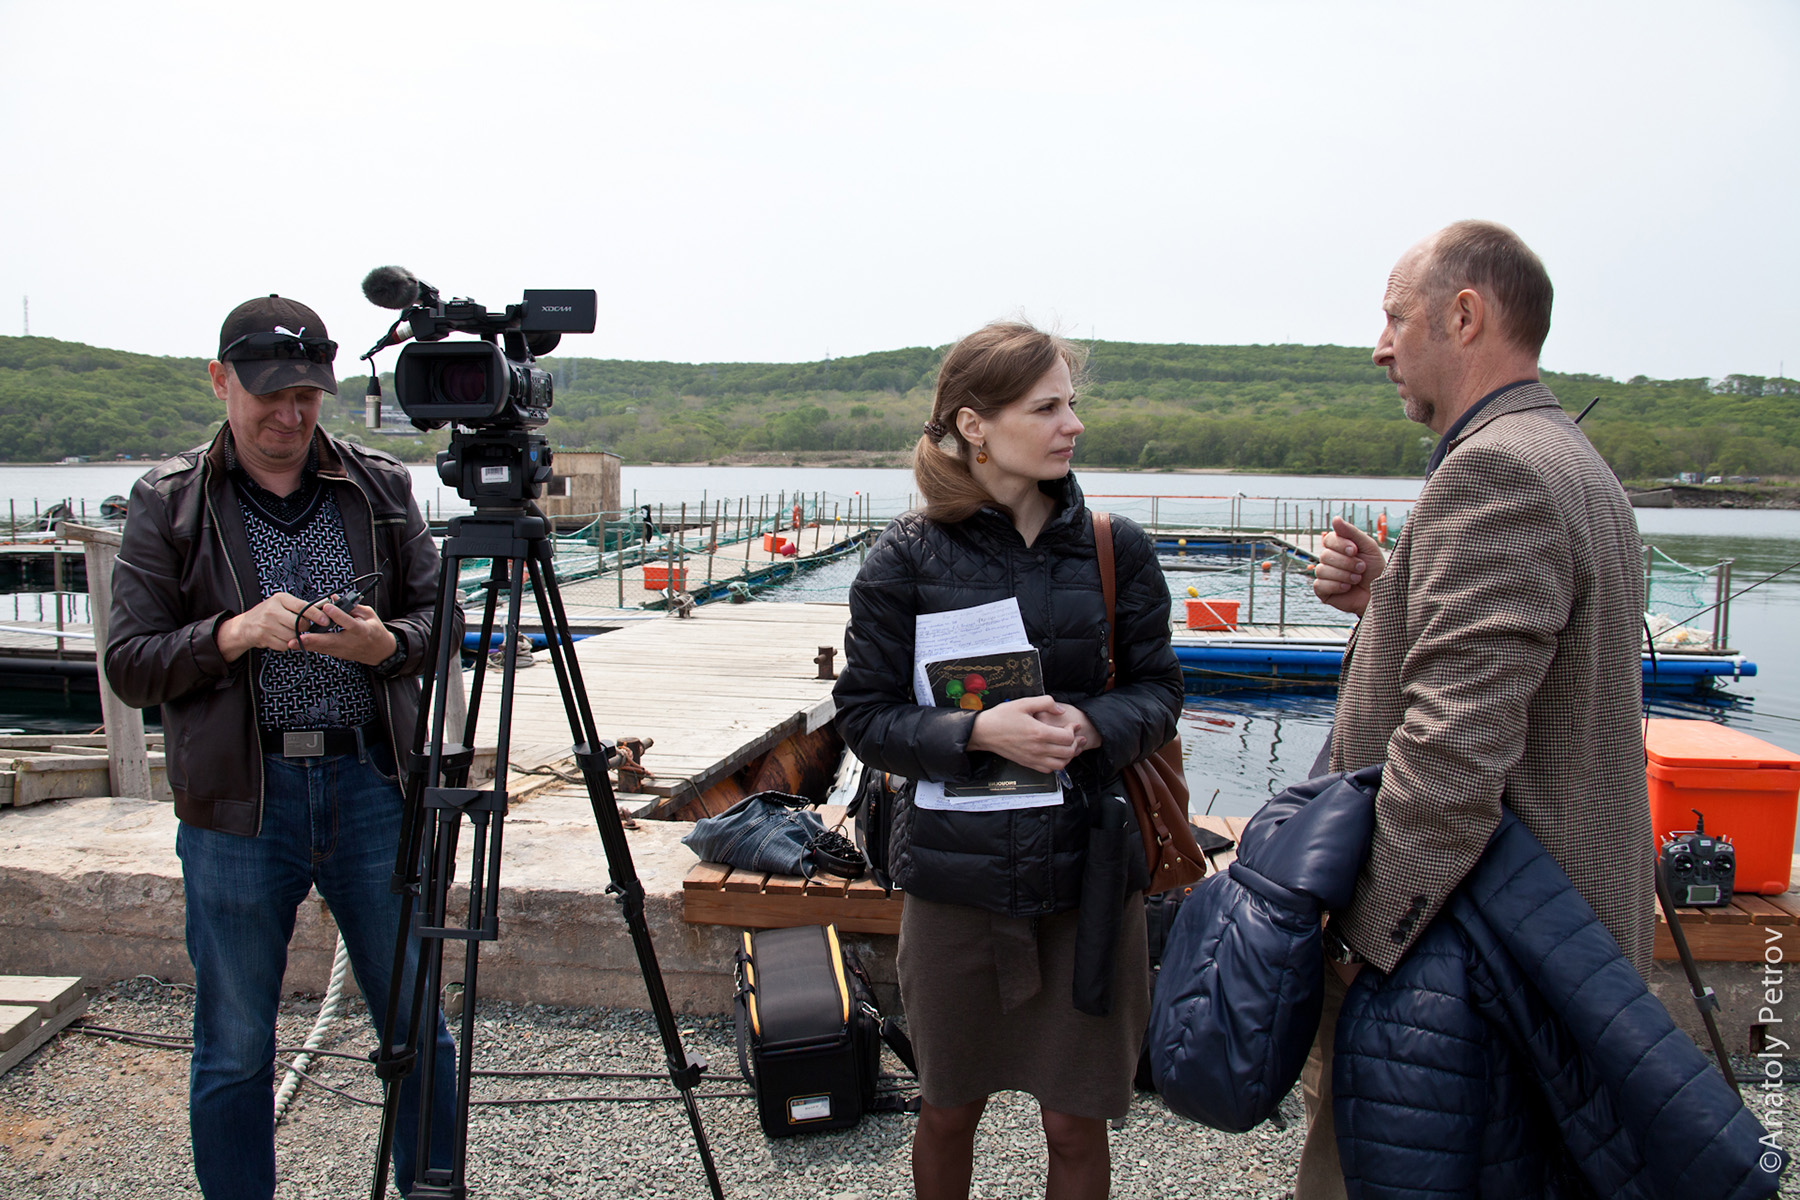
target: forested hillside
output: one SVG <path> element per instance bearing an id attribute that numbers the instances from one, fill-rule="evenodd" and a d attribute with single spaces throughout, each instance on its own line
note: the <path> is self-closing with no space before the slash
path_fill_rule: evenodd
<path id="1" fill-rule="evenodd" d="M 1417 474 L 1435 438 L 1405 419 L 1393 388 L 1362 349 L 1327 346 L 1204 346 L 1093 342 L 1080 412 L 1087 426 L 1076 461 L 1089 466 L 1165 468 L 1208 467 L 1297 473 Z M 821 462 L 855 451 L 888 453 L 903 463 L 929 410 L 930 387 L 944 348 L 909 348 L 812 363 L 689 364 L 565 358 L 543 360 L 556 379 L 554 414 L 544 433 L 559 449 L 612 449 L 630 462 L 719 460 L 769 451 Z M 222 413 L 206 381 L 204 360 L 151 357 L 40 338 L 0 338 L 0 461 L 47 461 L 68 455 L 157 457 L 210 437 Z M 1546 374 L 1570 411 L 1602 397 L 1583 427 L 1623 478 L 1637 479 L 1688 472 L 1800 476 L 1800 383 L 1749 376 L 1671 381 Z M 372 434 L 360 428 L 365 377 L 349 377 L 326 407 L 326 426 L 410 458 L 429 458 L 446 436 Z"/>

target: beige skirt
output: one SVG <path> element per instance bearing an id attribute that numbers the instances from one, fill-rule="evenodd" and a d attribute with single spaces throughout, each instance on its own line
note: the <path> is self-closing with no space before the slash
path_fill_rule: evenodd
<path id="1" fill-rule="evenodd" d="M 1140 895 L 1127 898 L 1116 958 L 1110 1015 L 1098 1018 L 1075 1010 L 1072 999 L 1077 910 L 1039 919 L 1007 918 L 966 906 L 933 903 L 908 895 L 903 912 L 898 951 L 900 991 L 925 1101 L 937 1107 L 955 1107 L 1007 1089 L 1028 1092 L 1048 1110 L 1091 1118 L 1116 1118 L 1128 1112 L 1148 1014 L 1149 990 L 1144 908 Z"/>

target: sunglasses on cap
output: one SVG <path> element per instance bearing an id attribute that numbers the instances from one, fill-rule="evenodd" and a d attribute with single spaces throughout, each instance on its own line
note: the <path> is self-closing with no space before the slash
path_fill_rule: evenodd
<path id="1" fill-rule="evenodd" d="M 221 361 L 303 360 L 323 365 L 333 363 L 338 346 L 336 342 L 325 338 L 304 337 L 284 332 L 255 332 L 239 337 L 227 345 L 220 354 Z"/>

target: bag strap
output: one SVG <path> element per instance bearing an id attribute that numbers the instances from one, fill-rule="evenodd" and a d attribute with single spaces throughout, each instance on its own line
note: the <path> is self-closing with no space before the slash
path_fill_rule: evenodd
<path id="1" fill-rule="evenodd" d="M 736 1047 L 741 1074 L 744 1080 L 754 1088 L 755 1081 L 751 1070 L 748 1049 L 749 1040 L 746 997 L 749 990 L 744 968 L 750 959 L 741 947 L 735 953 L 738 987 L 734 1000 Z"/>
<path id="2" fill-rule="evenodd" d="M 1106 613 L 1107 643 L 1107 678 L 1104 690 L 1111 690 L 1115 683 L 1114 627 L 1115 623 L 1116 579 L 1111 514 L 1107 512 L 1093 512 L 1092 518 L 1098 569 L 1100 573 Z"/>
<path id="3" fill-rule="evenodd" d="M 868 998 L 865 1004 L 865 1013 L 878 1021 L 880 1036 L 908 1070 L 917 1076 L 917 1067 L 911 1042 L 905 1031 L 890 1017 L 883 1016 L 874 1003 L 874 983 L 858 956 L 844 954 L 845 965 L 862 984 Z"/>

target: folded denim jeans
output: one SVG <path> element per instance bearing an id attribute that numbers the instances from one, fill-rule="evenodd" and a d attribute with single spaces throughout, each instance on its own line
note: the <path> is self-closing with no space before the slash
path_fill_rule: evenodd
<path id="1" fill-rule="evenodd" d="M 721 814 L 699 820 L 682 841 L 703 860 L 723 863 L 739 869 L 810 877 L 813 867 L 806 852 L 807 843 L 825 831 L 821 817 L 811 808 L 814 802 L 803 797 L 774 791 L 763 791 L 750 795 Z"/>

